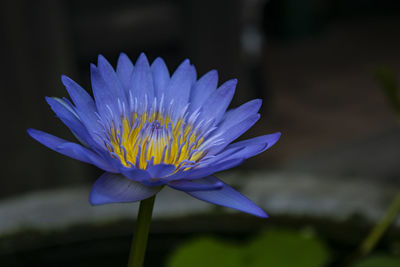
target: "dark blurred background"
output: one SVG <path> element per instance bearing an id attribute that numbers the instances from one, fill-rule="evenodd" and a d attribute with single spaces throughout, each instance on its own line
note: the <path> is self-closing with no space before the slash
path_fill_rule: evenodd
<path id="1" fill-rule="evenodd" d="M 91 184 L 101 172 L 90 166 L 67 158 L 42 146 L 27 135 L 26 128 L 36 128 L 73 140 L 66 127 L 56 118 L 44 101 L 45 96 L 68 96 L 60 81 L 60 75 L 64 73 L 90 91 L 89 63 L 96 63 L 98 54 L 102 54 L 115 66 L 119 53 L 126 52 L 133 61 L 142 51 L 152 60 L 159 56 L 164 58 L 171 72 L 187 57 L 196 66 L 199 77 L 211 69 L 218 69 L 221 83 L 229 79 L 238 77 L 239 83 L 232 107 L 254 98 L 263 98 L 262 119 L 244 138 L 279 131 L 283 133 L 281 140 L 270 151 L 250 160 L 238 169 L 241 174 L 256 170 L 321 175 L 328 175 L 340 183 L 352 177 L 361 178 L 386 187 L 398 187 L 400 183 L 400 131 L 397 118 L 376 77 L 377 68 L 386 67 L 400 81 L 400 2 L 395 0 L 218 0 L 170 0 L 60 1 L 1 0 L 0 45 L 2 53 L 0 66 L 2 130 L 2 172 L 0 182 L 0 201 L 38 190 L 45 190 Z"/>
<path id="2" fill-rule="evenodd" d="M 385 65 L 400 73 L 400 6 L 398 1 L 353 0 L 349 1 L 296 0 L 201 1 L 42 1 L 2 0 L 1 5 L 1 49 L 3 53 L 1 64 L 3 130 L 1 134 L 3 153 L 0 198 L 21 192 L 75 183 L 93 181 L 94 169 L 50 151 L 29 138 L 25 130 L 29 127 L 41 129 L 68 138 L 66 128 L 53 115 L 44 100 L 44 96 L 68 96 L 60 81 L 60 74 L 66 74 L 90 91 L 89 62 L 97 62 L 97 55 L 102 54 L 115 65 L 119 52 L 125 52 L 134 60 L 143 50 L 152 61 L 159 55 L 165 59 L 172 72 L 184 58 L 190 58 L 200 76 L 211 69 L 218 69 L 221 83 L 229 78 L 239 78 L 239 83 L 233 106 L 257 97 L 264 99 L 262 119 L 247 136 L 278 131 L 283 132 L 283 136 L 277 147 L 250 161 L 247 166 L 254 167 L 272 165 L 365 138 L 394 126 L 397 122 L 374 77 L 374 68 Z M 369 154 L 366 147 L 365 157 L 377 156 Z"/>

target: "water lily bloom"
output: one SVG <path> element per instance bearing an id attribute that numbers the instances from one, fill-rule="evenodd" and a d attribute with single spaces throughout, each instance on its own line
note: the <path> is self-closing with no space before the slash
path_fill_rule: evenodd
<path id="1" fill-rule="evenodd" d="M 235 91 L 237 79 L 229 80 L 218 87 L 218 76 L 216 71 L 212 70 L 197 80 L 196 68 L 187 60 L 183 61 L 171 76 L 162 58 L 157 58 L 150 65 L 145 55 L 141 54 L 134 65 L 126 54 L 121 53 L 115 70 L 103 56 L 99 55 L 97 66 L 91 65 L 91 82 L 94 99 L 81 87 L 68 77 L 62 75 L 62 80 L 72 100 L 66 98 L 46 97 L 47 102 L 58 117 L 72 132 L 80 144 L 64 140 L 39 130 L 28 129 L 28 133 L 39 142 L 51 149 L 70 157 L 96 166 L 106 172 L 94 183 L 89 197 L 90 203 L 94 205 L 121 202 L 134 202 L 148 198 L 157 193 L 165 186 L 181 191 L 201 200 L 235 209 L 261 217 L 268 217 L 264 211 L 234 189 L 217 178 L 213 174 L 239 165 L 245 160 L 264 151 L 277 142 L 281 133 L 270 134 L 234 143 L 231 143 L 250 128 L 261 117 L 258 113 L 262 101 L 258 99 L 250 101 L 234 109 L 227 110 Z"/>

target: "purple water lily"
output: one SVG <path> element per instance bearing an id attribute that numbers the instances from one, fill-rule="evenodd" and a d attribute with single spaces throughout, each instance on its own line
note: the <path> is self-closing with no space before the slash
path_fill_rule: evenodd
<path id="1" fill-rule="evenodd" d="M 158 192 L 165 186 L 181 191 L 201 200 L 235 209 L 261 217 L 267 217 L 266 213 L 251 201 L 217 178 L 213 174 L 239 165 L 245 160 L 266 150 L 278 141 L 280 133 L 266 135 L 234 143 L 232 142 L 250 128 L 261 116 L 257 113 L 262 101 L 258 99 L 250 101 L 234 109 L 227 110 L 233 96 L 237 82 L 234 78 L 218 87 L 218 75 L 214 69 L 197 80 L 196 68 L 187 60 L 183 61 L 171 76 L 163 60 L 158 58 L 150 65 L 145 55 L 141 54 L 134 65 L 124 53 L 119 56 L 116 71 L 102 55 L 98 56 L 98 65 L 91 65 L 91 81 L 94 99 L 82 88 L 68 77 L 62 75 L 62 80 L 73 102 L 65 98 L 47 97 L 46 100 L 58 117 L 71 131 L 81 144 L 70 142 L 44 132 L 28 128 L 28 133 L 39 142 L 51 149 L 70 157 L 96 166 L 106 172 L 94 183 L 89 197 L 90 203 L 94 205 L 121 202 L 134 202 L 149 198 Z"/>

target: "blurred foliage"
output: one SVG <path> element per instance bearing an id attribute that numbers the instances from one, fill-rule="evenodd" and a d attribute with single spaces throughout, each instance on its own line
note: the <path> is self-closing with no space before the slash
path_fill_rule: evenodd
<path id="1" fill-rule="evenodd" d="M 251 265 L 242 265 L 245 266 L 274 266 L 278 267 L 282 266 L 303 266 L 311 267 L 324 266 L 330 258 L 328 250 L 323 242 L 310 230 L 299 231 L 277 230 L 270 230 L 261 234 L 247 246 L 247 254 L 250 259 Z"/>
<path id="2" fill-rule="evenodd" d="M 382 255 L 376 254 L 378 255 L 373 255 L 355 264 L 354 267 L 399 267 L 400 265 L 400 257 L 396 256 L 398 257 L 387 255 Z"/>
<path id="3" fill-rule="evenodd" d="M 244 266 L 249 267 L 263 267 L 267 266 L 282 267 L 294 266 L 301 267 L 316 267 L 325 266 L 330 258 L 330 254 L 324 243 L 311 232 L 306 231 L 272 230 L 268 230 L 261 233 L 249 242 L 238 244 L 220 240 L 210 237 L 201 237 L 190 241 L 184 244 L 175 251 L 170 258 L 168 267 L 185 267 L 189 266 L 194 267 L 240 267 Z"/>
<path id="4" fill-rule="evenodd" d="M 239 246 L 218 240 L 211 237 L 200 237 L 190 241 L 181 246 L 171 257 L 168 266 L 173 267 L 191 266 L 192 267 L 201 267 L 205 266 L 210 267 L 216 266 L 221 267 L 229 266 L 230 267 L 240 267 L 242 260 L 242 252 Z"/>
<path id="5" fill-rule="evenodd" d="M 376 68 L 374 72 L 375 79 L 378 81 L 382 90 L 390 104 L 392 106 L 396 113 L 396 115 L 400 117 L 400 92 L 394 71 L 389 67 L 385 66 L 381 66 L 377 68 Z"/>

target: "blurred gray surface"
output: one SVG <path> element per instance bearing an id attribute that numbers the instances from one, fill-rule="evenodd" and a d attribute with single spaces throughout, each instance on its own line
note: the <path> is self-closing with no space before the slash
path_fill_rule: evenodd
<path id="1" fill-rule="evenodd" d="M 264 172 L 245 173 L 233 172 L 220 175 L 225 181 L 235 186 L 241 192 L 263 208 L 272 216 L 284 215 L 307 216 L 318 218 L 326 218 L 339 222 L 347 219 L 354 215 L 362 216 L 371 222 L 376 221 L 393 198 L 397 190 L 389 184 L 384 184 L 379 181 L 353 177 L 349 179 L 338 179 L 334 176 L 330 177 L 289 172 Z M 136 218 L 138 203 L 122 204 L 116 204 L 93 207 L 88 203 L 89 186 L 78 187 L 32 193 L 5 200 L 0 203 L 0 236 L 24 230 L 36 230 L 45 231 L 61 229 L 81 224 L 101 224 L 129 218 L 130 219 Z M 154 214 L 154 220 L 165 218 L 202 214 L 206 214 L 217 207 L 188 196 L 184 193 L 165 188 L 157 197 Z M 224 209 L 224 212 L 237 212 L 231 209 Z"/>

